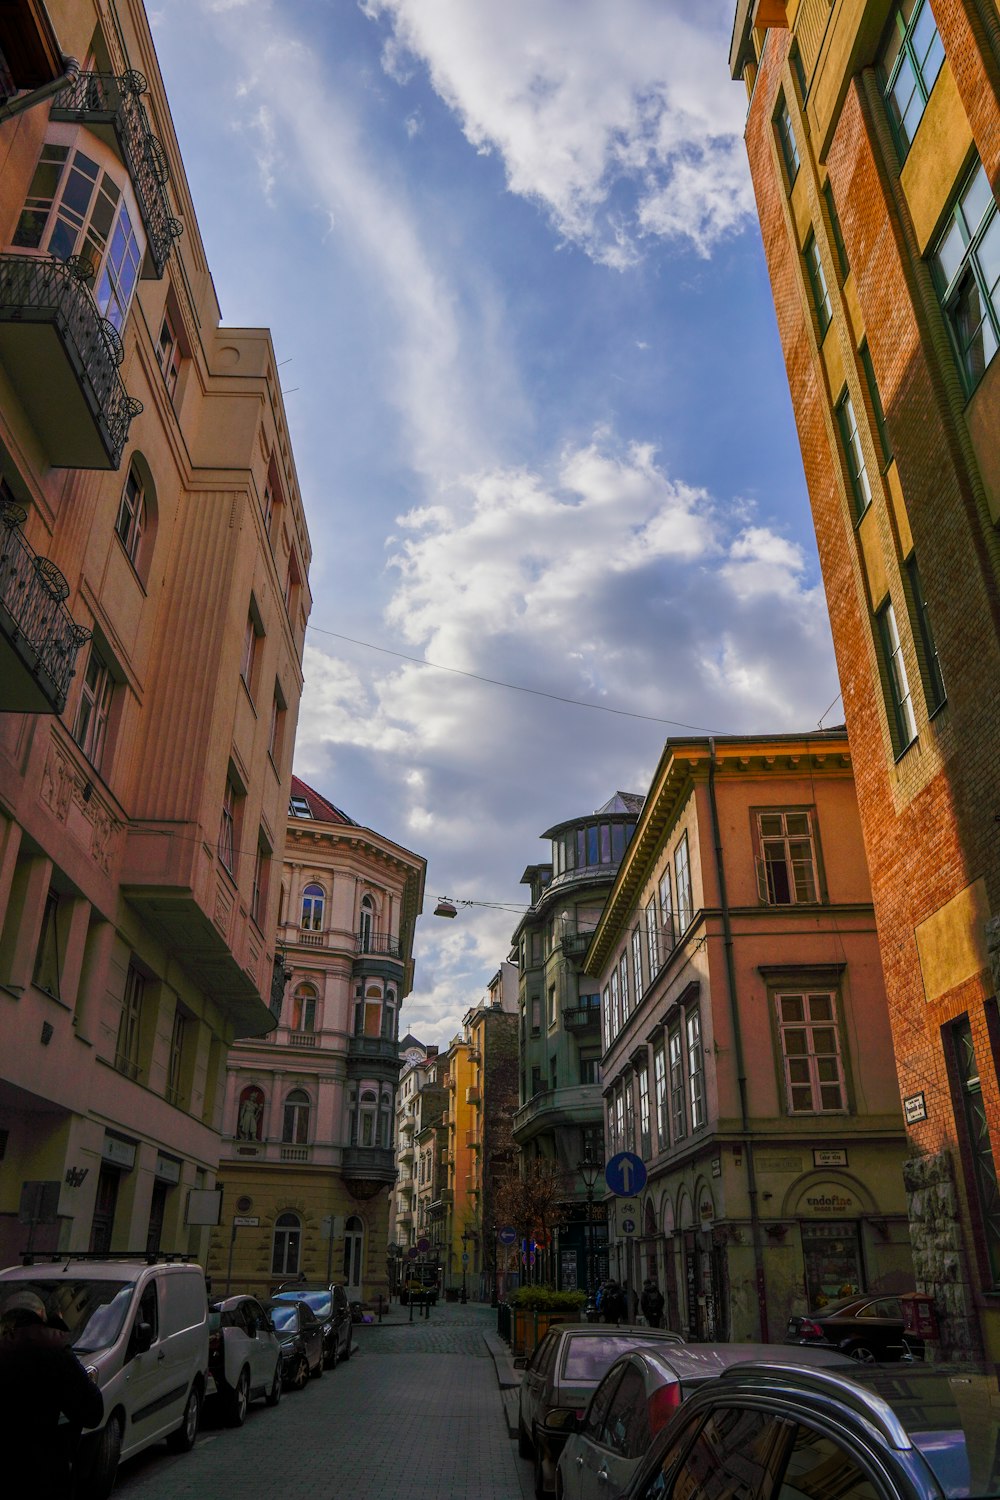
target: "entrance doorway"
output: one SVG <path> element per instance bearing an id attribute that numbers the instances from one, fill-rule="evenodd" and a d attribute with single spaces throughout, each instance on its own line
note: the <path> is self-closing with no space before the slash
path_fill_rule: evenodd
<path id="1" fill-rule="evenodd" d="M 347 1221 L 345 1229 L 345 1243 L 344 1276 L 348 1300 L 360 1300 L 362 1295 L 363 1268 L 364 1232 L 362 1221 L 356 1216 L 351 1216 Z"/>
<path id="2" fill-rule="evenodd" d="M 89 1246 L 90 1252 L 101 1254 L 110 1252 L 120 1179 L 119 1170 L 104 1164 L 100 1170 Z"/>

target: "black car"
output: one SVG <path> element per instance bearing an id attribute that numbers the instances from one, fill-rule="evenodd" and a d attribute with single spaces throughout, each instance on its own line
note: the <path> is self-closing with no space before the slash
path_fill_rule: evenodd
<path id="1" fill-rule="evenodd" d="M 872 1293 L 854 1295 L 828 1304 L 815 1312 L 789 1318 L 784 1343 L 800 1345 L 809 1344 L 835 1348 L 863 1363 L 867 1363 L 923 1356 L 923 1342 L 918 1338 L 904 1333 L 902 1307 L 898 1296 Z"/>
<path id="2" fill-rule="evenodd" d="M 963 1500 L 1000 1498 L 1000 1416 L 996 1369 L 942 1365 L 859 1366 L 848 1371 L 747 1364 L 736 1366 L 694 1391 L 655 1439 L 632 1482 L 620 1492 L 605 1483 L 601 1500 L 692 1500 L 696 1496 L 720 1500 Z"/>
<path id="3" fill-rule="evenodd" d="M 282 1373 L 283 1384 L 294 1390 L 301 1390 L 311 1376 L 316 1379 L 322 1376 L 324 1367 L 324 1350 L 322 1326 L 305 1301 L 283 1299 L 270 1301 L 263 1305 L 273 1325 L 281 1347 Z"/>
<path id="4" fill-rule="evenodd" d="M 352 1352 L 352 1308 L 342 1284 L 283 1283 L 272 1295 L 275 1301 L 300 1301 L 306 1303 L 322 1325 L 324 1348 L 324 1366 L 332 1370 L 340 1360 L 349 1360 Z"/>

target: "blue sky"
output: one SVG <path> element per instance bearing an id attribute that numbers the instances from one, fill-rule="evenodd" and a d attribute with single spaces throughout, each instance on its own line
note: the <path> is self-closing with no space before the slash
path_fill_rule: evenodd
<path id="1" fill-rule="evenodd" d="M 813 728 L 838 692 L 808 505 L 742 142 L 745 95 L 726 72 L 733 0 L 336 0 L 174 0 L 151 15 L 158 52 L 225 323 L 271 326 L 313 544 L 313 609 L 295 770 L 357 818 L 428 858 L 428 900 L 417 930 L 416 985 L 402 1022 L 426 1041 L 447 1042 L 505 955 L 515 918 L 489 905 L 466 908 L 452 924 L 430 916 L 436 896 L 518 905 L 523 867 L 545 857 L 542 829 L 600 806 L 616 789 L 645 792 L 672 721 L 722 733 Z M 476 675 L 602 706 L 609 714 L 481 683 Z M 404 657 L 459 669 L 447 674 Z"/>

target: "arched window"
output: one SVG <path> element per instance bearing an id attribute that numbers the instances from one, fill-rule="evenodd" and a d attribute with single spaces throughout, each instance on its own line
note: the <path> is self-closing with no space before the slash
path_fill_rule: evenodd
<path id="1" fill-rule="evenodd" d="M 272 1275 L 288 1276 L 296 1274 L 299 1269 L 302 1231 L 300 1218 L 294 1213 L 286 1212 L 277 1216 L 273 1233 L 272 1262 Z"/>
<path id="2" fill-rule="evenodd" d="M 364 1147 L 370 1147 L 376 1144 L 378 1095 L 373 1087 L 363 1087 L 360 1094 L 359 1109 L 359 1131 L 358 1144 Z"/>
<path id="3" fill-rule="evenodd" d="M 121 498 L 116 525 L 116 532 L 130 561 L 136 566 L 146 522 L 146 504 L 142 478 L 134 465 L 130 465 Z"/>
<path id="4" fill-rule="evenodd" d="M 378 1128 L 378 1145 L 385 1149 L 391 1148 L 392 1142 L 393 1091 L 391 1085 L 383 1085 L 381 1091 Z"/>
<path id="5" fill-rule="evenodd" d="M 311 983 L 302 983 L 297 986 L 293 997 L 292 1030 L 311 1033 L 315 1030 L 316 1018 L 317 990 Z"/>
<path id="6" fill-rule="evenodd" d="M 325 894 L 322 887 L 317 884 L 310 884 L 305 887 L 303 892 L 301 926 L 306 931 L 321 931 L 323 926 L 325 903 Z"/>
<path id="7" fill-rule="evenodd" d="M 361 902 L 359 933 L 359 951 L 366 953 L 372 951 L 372 940 L 374 925 L 375 908 L 373 900 L 369 895 L 365 895 Z"/>
<path id="8" fill-rule="evenodd" d="M 259 1141 L 262 1137 L 265 1095 L 259 1087 L 251 1085 L 241 1091 L 238 1104 L 236 1128 L 237 1137 L 242 1140 Z"/>
<path id="9" fill-rule="evenodd" d="M 396 1040 L 396 992 L 390 987 L 385 991 L 381 1027 L 381 1034 L 384 1039 L 391 1040 Z"/>
<path id="10" fill-rule="evenodd" d="M 309 1131 L 310 1103 L 308 1095 L 301 1089 L 294 1089 L 287 1095 L 284 1106 L 282 1143 L 303 1145 L 308 1143 Z"/>
<path id="11" fill-rule="evenodd" d="M 355 1215 L 347 1219 L 345 1227 L 345 1246 L 344 1277 L 348 1298 L 357 1301 L 361 1296 L 363 1273 L 364 1230 L 361 1219 Z"/>
<path id="12" fill-rule="evenodd" d="M 380 985 L 367 985 L 364 1000 L 364 1023 L 363 1034 L 367 1037 L 379 1037 L 381 1033 L 382 1001 L 382 991 Z"/>

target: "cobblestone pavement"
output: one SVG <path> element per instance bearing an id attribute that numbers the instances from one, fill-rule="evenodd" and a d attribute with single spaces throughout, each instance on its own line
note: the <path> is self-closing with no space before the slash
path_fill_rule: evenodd
<path id="1" fill-rule="evenodd" d="M 356 1327 L 354 1357 L 299 1393 L 286 1392 L 276 1410 L 255 1401 L 241 1430 L 226 1430 L 208 1412 L 195 1449 L 188 1455 L 172 1457 L 162 1445 L 122 1466 L 114 1495 L 125 1500 L 213 1500 L 242 1492 L 259 1500 L 341 1500 L 369 1494 L 381 1500 L 531 1500 L 531 1466 L 518 1459 L 502 1404 L 497 1371 L 486 1340 L 495 1328 L 495 1314 L 488 1307 L 444 1304 L 431 1310 L 430 1320 L 404 1321 L 407 1311 L 394 1306 L 382 1326 Z"/>

